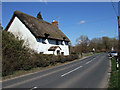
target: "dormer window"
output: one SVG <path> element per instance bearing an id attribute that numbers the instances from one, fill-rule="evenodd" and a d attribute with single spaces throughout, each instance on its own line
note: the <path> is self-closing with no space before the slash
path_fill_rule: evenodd
<path id="1" fill-rule="evenodd" d="M 65 38 L 67 37 L 63 37 L 63 40 L 67 39 Z"/>
<path id="2" fill-rule="evenodd" d="M 37 42 L 42 42 L 42 38 L 36 38 Z"/>
<path id="3" fill-rule="evenodd" d="M 49 34 L 46 33 L 44 34 L 46 39 L 47 38 L 49 37 Z"/>
<path id="4" fill-rule="evenodd" d="M 45 38 L 42 38 L 42 43 L 44 44 L 48 44 L 48 40 L 49 34 L 45 33 L 44 36 L 45 34 Z"/>

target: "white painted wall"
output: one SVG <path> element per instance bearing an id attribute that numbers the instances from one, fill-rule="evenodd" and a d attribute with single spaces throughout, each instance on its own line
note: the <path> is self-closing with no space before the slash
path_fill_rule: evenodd
<path id="1" fill-rule="evenodd" d="M 69 48 L 67 44 L 66 46 L 64 42 L 63 41 L 64 45 L 55 45 L 56 43 L 56 41 L 54 40 L 50 40 L 46 39 L 45 42 L 48 44 L 43 44 L 40 37 L 40 40 L 37 40 L 24 24 L 16 17 L 15 17 L 11 25 L 8 30 L 10 32 L 14 34 L 16 38 L 17 36 L 20 40 L 21 39 L 25 41 L 24 44 L 25 45 L 31 49 L 37 52 L 38 53 L 43 52 L 43 54 L 51 54 L 55 53 L 52 51 L 48 51 L 48 50 L 51 46 L 58 46 L 62 49 L 61 52 L 64 52 L 64 55 L 69 55 Z M 56 56 L 56 53 L 55 54 Z"/>
<path id="2" fill-rule="evenodd" d="M 26 45 L 31 48 L 31 49 L 36 50 L 37 46 L 37 42 L 36 39 L 28 29 L 29 28 L 25 28 L 27 27 L 16 17 L 15 17 L 11 25 L 8 30 L 10 32 L 14 34 L 14 35 L 20 39 L 24 40 L 24 42 L 25 40 L 24 45 Z"/>

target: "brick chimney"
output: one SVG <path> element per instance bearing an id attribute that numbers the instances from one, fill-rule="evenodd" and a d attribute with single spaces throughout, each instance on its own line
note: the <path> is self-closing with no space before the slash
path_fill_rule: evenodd
<path id="1" fill-rule="evenodd" d="M 58 21 L 53 20 L 52 25 L 53 25 L 58 28 Z"/>

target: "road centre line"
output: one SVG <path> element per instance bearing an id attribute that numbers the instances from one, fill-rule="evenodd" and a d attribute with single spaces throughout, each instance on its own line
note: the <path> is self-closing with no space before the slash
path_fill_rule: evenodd
<path id="1" fill-rule="evenodd" d="M 87 62 L 85 63 L 88 64 L 94 60 L 97 58 L 95 58 Z"/>
<path id="2" fill-rule="evenodd" d="M 62 75 L 60 76 L 63 77 L 79 69 L 80 68 L 84 67 L 83 66 L 79 66 L 81 67 L 78 67 Z"/>
<path id="3" fill-rule="evenodd" d="M 50 72 L 50 73 L 39 76 L 32 78 L 31 79 L 20 82 L 15 82 L 17 83 L 7 86 L 3 87 L 5 88 L 9 88 L 19 85 L 24 84 L 33 80 L 34 80 L 44 77 L 48 75 L 50 75 L 57 72 L 61 71 L 68 68 L 72 66 L 71 65 L 67 67 L 67 68 L 63 68 L 59 70 L 52 72 Z M 72 65 L 73 66 L 77 65 L 75 64 L 76 65 Z M 80 68 L 79 66 L 78 68 Z M 39 73 L 38 71 L 37 73 Z M 17 78 L 18 78 L 18 77 L 17 76 Z M 15 79 L 15 78 L 14 77 L 14 79 Z M 7 80 L 6 79 L 6 81 L 7 81 Z"/>
<path id="4" fill-rule="evenodd" d="M 24 75 L 18 76 L 13 78 L 0 81 L 1 82 L 6 82 L 7 81 L 16 79 L 21 78 L 25 76 L 34 75 L 32 74 L 40 73 L 42 71 L 38 72 L 30 73 Z M 87 57 L 84 58 L 78 61 L 85 61 L 83 60 L 89 58 Z M 68 64 L 70 63 L 65 63 Z M 73 63 L 72 61 L 71 63 Z M 59 65 L 58 67 L 60 67 Z M 90 56 L 89 55 L 89 57 L 90 57 Z M 75 62 L 76 62 L 76 61 L 75 60 Z M 64 63 L 64 65 L 65 65 L 65 64 Z M 61 66 L 62 66 L 62 65 L 61 64 Z"/>
<path id="5" fill-rule="evenodd" d="M 87 62 L 85 63 L 88 64 L 94 60 L 92 60 Z"/>
<path id="6" fill-rule="evenodd" d="M 33 80 L 34 80 L 44 77 L 48 75 L 50 75 L 59 71 L 61 71 L 65 69 L 66 68 L 62 68 L 62 69 L 52 72 L 39 76 L 32 78 L 31 79 L 20 82 L 18 82 L 14 84 L 7 86 L 3 87 L 5 88 L 9 88 L 19 85 L 24 84 Z M 83 67 L 84 66 L 79 66 L 81 67 L 78 67 L 74 69 L 71 71 L 69 71 L 69 72 L 62 75 L 60 76 L 62 77 L 75 71 L 78 70 L 78 69 Z M 38 73 L 40 72 L 35 72 Z M 84 60 L 83 58 L 82 60 Z M 69 67 L 71 67 L 70 65 Z M 27 76 L 26 74 L 25 76 Z M 17 76 L 16 78 L 18 78 Z M 76 65 L 76 64 L 75 63 L 75 65 Z M 73 66 L 74 66 L 74 65 L 73 64 Z M 33 72 L 33 74 L 34 74 L 34 73 Z M 14 79 L 15 79 L 15 78 L 14 77 Z M 7 80 L 6 79 L 6 81 L 7 81 Z"/>
<path id="7" fill-rule="evenodd" d="M 78 67 L 60 76 L 63 77 L 79 69 L 80 68 L 84 67 L 83 66 L 79 66 L 81 67 Z M 97 58 L 95 58 L 92 60 L 87 62 L 86 64 L 90 63 L 91 62 Z"/>
<path id="8" fill-rule="evenodd" d="M 48 73 L 43 75 L 32 78 L 21 82 L 18 82 L 14 84 L 8 86 L 2 87 L 5 88 L 11 88 L 18 85 L 24 84 L 31 81 L 36 80 L 41 78 L 55 73 L 61 71 L 65 69 L 66 68 L 62 68 L 62 69 Z"/>

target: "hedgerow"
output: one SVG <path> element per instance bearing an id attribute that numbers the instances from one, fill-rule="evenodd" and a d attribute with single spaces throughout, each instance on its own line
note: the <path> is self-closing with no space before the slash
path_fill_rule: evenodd
<path id="1" fill-rule="evenodd" d="M 63 63 L 67 61 L 71 61 L 78 58 L 78 55 L 74 54 L 68 55 L 70 56 L 66 56 L 58 55 L 60 56 L 50 55 L 38 54 L 34 52 L 35 53 L 31 53 L 29 49 L 23 46 L 23 42 L 25 41 L 21 40 L 18 40 L 18 39 L 14 37 L 14 35 L 8 32 L 4 31 L 2 31 L 2 76 L 5 76 L 13 74 L 16 71 L 23 70 L 28 71 L 26 70 L 31 70 L 33 68 L 42 67 L 46 67 L 50 65 L 55 65 L 57 63 Z"/>

